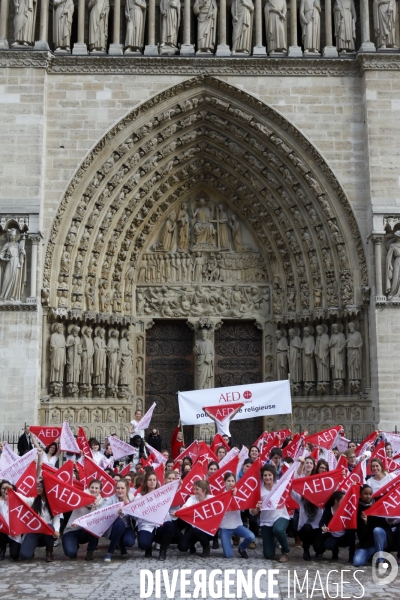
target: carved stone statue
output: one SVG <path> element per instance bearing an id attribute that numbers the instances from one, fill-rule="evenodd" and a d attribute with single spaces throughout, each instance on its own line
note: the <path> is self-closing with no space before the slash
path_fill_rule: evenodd
<path id="1" fill-rule="evenodd" d="M 198 53 L 210 53 L 214 52 L 216 36 L 217 22 L 217 14 L 218 12 L 216 0 L 196 0 L 193 9 L 198 21 L 197 42 Z"/>
<path id="2" fill-rule="evenodd" d="M 356 28 L 356 12 L 353 0 L 335 0 L 334 11 L 334 18 L 336 42 L 337 50 L 344 53 L 348 51 L 352 52 L 355 50 Z"/>
<path id="3" fill-rule="evenodd" d="M 108 371 L 109 377 L 108 384 L 110 388 L 117 387 L 119 379 L 120 363 L 120 348 L 118 339 L 119 333 L 116 329 L 111 329 L 109 333 L 110 337 L 108 343 L 109 358 Z"/>
<path id="4" fill-rule="evenodd" d="M 162 251 L 169 251 L 173 249 L 174 235 L 176 223 L 176 215 L 175 211 L 171 211 L 164 222 L 159 242 L 153 246 L 153 250 Z"/>
<path id="5" fill-rule="evenodd" d="M 275 335 L 276 335 L 277 344 L 276 349 L 276 362 L 277 380 L 286 380 L 288 377 L 288 344 L 287 339 L 281 330 L 277 330 Z"/>
<path id="6" fill-rule="evenodd" d="M 216 232 L 213 224 L 209 222 L 212 216 L 210 209 L 206 206 L 204 198 L 200 198 L 199 205 L 194 212 L 193 216 L 195 220 L 193 229 L 195 237 L 195 245 L 203 244 L 215 246 L 215 236 Z"/>
<path id="7" fill-rule="evenodd" d="M 200 333 L 200 338 L 195 342 L 194 350 L 196 365 L 196 385 L 197 389 L 208 389 L 213 387 L 214 373 L 214 347 L 212 341 L 208 338 L 208 333 L 206 329 L 202 329 Z"/>
<path id="8" fill-rule="evenodd" d="M 79 336 L 80 327 L 71 324 L 68 329 L 70 331 L 66 341 L 67 355 L 67 370 L 66 383 L 78 384 L 79 380 L 82 363 L 81 362 L 81 357 L 82 351 L 81 340 Z"/>
<path id="9" fill-rule="evenodd" d="M 161 48 L 166 47 L 175 53 L 178 51 L 177 40 L 181 17 L 181 7 L 180 0 L 161 0 L 160 4 L 161 22 Z"/>
<path id="10" fill-rule="evenodd" d="M 316 336 L 315 351 L 315 355 L 317 370 L 317 382 L 329 382 L 330 378 L 329 361 L 329 336 L 324 329 L 324 325 L 318 325 L 316 328 L 317 338 Z"/>
<path id="11" fill-rule="evenodd" d="M 52 332 L 50 339 L 50 382 L 55 382 L 62 383 L 64 379 L 64 369 L 66 362 L 66 341 L 63 332 L 63 325 L 60 323 L 54 323 L 51 328 Z"/>
<path id="12" fill-rule="evenodd" d="M 9 229 L 7 233 L 7 241 L 0 252 L 1 282 L 0 300 L 7 301 L 21 301 L 22 292 L 26 284 L 25 239 L 17 240 L 17 229 Z"/>
<path id="13" fill-rule="evenodd" d="M 329 341 L 330 357 L 330 366 L 333 380 L 341 379 L 345 378 L 345 353 L 346 342 L 344 334 L 339 331 L 339 324 L 332 324 L 332 333 Z"/>
<path id="14" fill-rule="evenodd" d="M 400 298 L 400 229 L 394 232 L 395 237 L 394 240 L 389 247 L 386 260 L 386 291 L 389 300 L 394 298 L 396 299 Z"/>
<path id="15" fill-rule="evenodd" d="M 288 332 L 290 340 L 289 357 L 289 365 L 290 379 L 291 383 L 296 384 L 300 383 L 302 380 L 302 362 L 301 357 L 302 345 L 301 338 L 299 337 L 297 329 L 291 327 Z"/>
<path id="16" fill-rule="evenodd" d="M 396 48 L 396 42 L 395 38 L 397 17 L 396 4 L 395 0 L 374 0 L 373 5 L 373 17 L 376 40 L 376 45 L 378 49 L 392 48 Z"/>
<path id="17" fill-rule="evenodd" d="M 74 4 L 73 0 L 54 0 L 53 5 L 54 9 L 53 16 L 53 40 L 56 51 L 70 52 L 72 22 L 74 10 Z"/>
<path id="18" fill-rule="evenodd" d="M 106 369 L 107 347 L 105 339 L 105 331 L 102 327 L 97 327 L 95 331 L 94 346 L 94 359 L 93 382 L 94 385 L 105 385 L 106 381 Z"/>
<path id="19" fill-rule="evenodd" d="M 95 53 L 97 52 L 104 53 L 107 47 L 109 10 L 110 10 L 109 0 L 89 0 L 88 8 L 90 12 L 89 21 L 89 48 L 91 52 Z"/>
<path id="20" fill-rule="evenodd" d="M 232 34 L 232 54 L 241 53 L 250 54 L 251 49 L 252 37 L 253 18 L 254 6 L 252 0 L 233 0 L 231 8 L 233 25 Z"/>
<path id="21" fill-rule="evenodd" d="M 286 0 L 267 0 L 265 7 L 265 14 L 267 38 L 268 50 L 269 53 L 280 52 L 286 52 L 287 48 L 287 36 L 286 17 L 287 9 Z"/>
<path id="22" fill-rule="evenodd" d="M 12 45 L 13 47 L 24 46 L 30 46 L 34 45 L 35 39 L 35 26 L 36 20 L 37 0 L 14 0 L 15 9 L 14 26 L 14 35 L 15 41 Z"/>
<path id="23" fill-rule="evenodd" d="M 120 367 L 120 374 L 119 385 L 129 385 L 132 375 L 132 351 L 130 347 L 130 343 L 131 335 L 128 331 L 124 331 L 120 343 L 121 362 Z"/>
<path id="24" fill-rule="evenodd" d="M 243 245 L 242 241 L 242 237 L 240 224 L 235 214 L 233 214 L 230 219 L 230 226 L 232 238 L 233 247 L 236 252 L 241 252 L 249 250 L 247 246 Z"/>
<path id="25" fill-rule="evenodd" d="M 310 328 L 305 326 L 303 331 L 304 335 L 302 342 L 302 354 L 303 376 L 303 382 L 315 382 L 315 362 L 314 358 L 315 344 L 314 338 L 311 334 Z"/>
<path id="26" fill-rule="evenodd" d="M 92 382 L 93 366 L 94 346 L 92 336 L 93 330 L 89 327 L 83 327 L 82 332 L 83 336 L 81 342 L 82 350 L 81 359 L 82 363 L 81 380 L 81 384 L 91 385 Z"/>
<path id="27" fill-rule="evenodd" d="M 142 52 L 144 44 L 144 35 L 146 11 L 146 0 L 127 0 L 125 8 L 125 14 L 127 19 L 127 23 L 125 43 L 126 48 L 125 53 L 136 52 Z"/>
<path id="28" fill-rule="evenodd" d="M 305 54 L 312 53 L 318 54 L 320 49 L 321 11 L 321 7 L 320 0 L 301 0 L 300 9 L 300 20 L 302 27 L 302 38 Z"/>
<path id="29" fill-rule="evenodd" d="M 348 331 L 349 331 L 346 342 L 347 348 L 347 353 L 348 375 L 350 381 L 361 381 L 362 350 L 363 342 L 360 332 L 356 330 L 356 326 L 351 321 L 348 325 Z"/>
<path id="30" fill-rule="evenodd" d="M 186 252 L 189 247 L 189 240 L 190 242 L 189 233 L 190 221 L 189 216 L 187 210 L 187 204 L 183 203 L 180 208 L 177 219 L 178 224 L 179 228 L 178 243 L 178 250 L 181 252 Z"/>
<path id="31" fill-rule="evenodd" d="M 230 250 L 229 233 L 229 227 L 228 216 L 226 210 L 225 204 L 221 204 L 218 206 L 219 216 L 219 245 L 220 249 L 226 250 Z"/>

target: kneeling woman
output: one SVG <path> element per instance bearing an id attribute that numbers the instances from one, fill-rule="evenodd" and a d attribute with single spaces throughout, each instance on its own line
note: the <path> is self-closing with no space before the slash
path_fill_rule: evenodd
<path id="1" fill-rule="evenodd" d="M 219 531 L 223 552 L 225 558 L 232 558 L 233 554 L 231 540 L 233 535 L 239 538 L 243 538 L 243 540 L 239 546 L 238 551 L 242 558 L 249 558 L 246 551 L 250 543 L 254 542 L 256 536 L 251 531 L 244 526 L 242 522 L 240 510 L 233 510 L 226 512 L 221 522 Z M 233 473 L 228 472 L 224 474 L 225 490 L 227 491 L 234 490 L 234 495 L 236 481 Z"/>
<path id="2" fill-rule="evenodd" d="M 49 505 L 43 483 L 43 480 L 39 479 L 36 486 L 38 495 L 35 498 L 31 497 L 24 498 L 24 500 L 54 531 L 53 536 L 45 534 L 39 534 L 29 533 L 24 536 L 20 551 L 20 560 L 32 559 L 35 549 L 39 546 L 46 546 L 46 562 L 53 562 L 53 556 L 54 538 L 59 538 L 60 534 L 60 515 L 53 516 Z"/>
<path id="3" fill-rule="evenodd" d="M 289 550 L 286 532 L 289 522 L 289 516 L 286 507 L 274 510 L 261 510 L 263 499 L 272 489 L 276 478 L 276 468 L 272 465 L 266 465 L 261 468 L 261 476 L 263 485 L 261 487 L 261 501 L 259 501 L 255 509 L 250 509 L 250 514 L 256 515 L 261 511 L 260 516 L 260 522 L 263 544 L 263 557 L 269 560 L 274 559 L 275 553 L 276 539 L 279 542 L 282 553 L 279 562 L 287 562 L 288 558 Z"/>
<path id="4" fill-rule="evenodd" d="M 139 518 L 136 519 L 138 531 L 138 545 L 141 550 L 145 550 L 145 557 L 148 558 L 152 557 L 152 544 L 155 542 L 160 544 L 159 560 L 165 560 L 167 551 L 174 535 L 174 525 L 168 514 L 167 519 L 161 527 L 157 524 L 149 522 Z M 142 487 L 141 496 L 145 495 L 155 490 L 160 487 L 157 479 L 157 475 L 153 472 L 149 471 L 146 475 Z"/>
<path id="5" fill-rule="evenodd" d="M 326 505 L 320 522 L 320 526 L 323 533 L 323 537 L 324 549 L 332 551 L 332 560 L 337 560 L 339 555 L 339 548 L 349 548 L 349 562 L 352 563 L 355 552 L 355 530 L 344 530 L 336 532 L 329 532 L 329 523 L 339 507 L 346 493 L 342 491 L 335 491 L 330 498 Z"/>
<path id="6" fill-rule="evenodd" d="M 195 554 L 196 550 L 195 546 L 196 542 L 200 542 L 203 548 L 202 557 L 210 557 L 210 541 L 214 537 L 191 525 L 188 525 L 184 534 L 178 545 L 178 549 L 183 552 L 187 552 L 190 548 L 190 554 Z M 192 506 L 207 499 L 214 497 L 209 494 L 209 485 L 207 481 L 204 480 L 194 481 L 193 487 L 194 495 L 190 496 L 182 508 L 184 508 Z"/>
<path id="7" fill-rule="evenodd" d="M 21 545 L 22 535 L 12 536 L 3 532 L 0 532 L 0 561 L 4 560 L 6 551 L 7 544 L 9 545 L 10 553 L 10 558 L 13 560 L 18 560 Z M 0 514 L 6 523 L 9 524 L 8 497 L 8 491 L 11 489 L 16 492 L 16 487 L 7 480 L 0 480 Z"/>
<path id="8" fill-rule="evenodd" d="M 85 560 L 93 560 L 93 554 L 99 539 L 80 527 L 73 523 L 78 518 L 86 515 L 92 511 L 99 509 L 103 502 L 101 495 L 102 483 L 98 480 L 92 480 L 87 491 L 94 497 L 93 504 L 74 510 L 71 515 L 62 537 L 62 544 L 65 555 L 70 558 L 76 558 L 79 546 L 84 544 L 88 544 Z"/>
<path id="9" fill-rule="evenodd" d="M 127 557 L 127 547 L 132 547 L 135 542 L 134 524 L 131 516 L 125 515 L 120 509 L 118 517 L 111 527 L 107 531 L 104 536 L 111 540 L 104 561 L 111 562 L 112 556 L 118 544 L 122 557 Z M 134 498 L 130 496 L 130 487 L 128 482 L 124 478 L 116 483 L 116 493 L 104 502 L 103 506 L 116 504 L 122 502 L 127 505 Z"/>

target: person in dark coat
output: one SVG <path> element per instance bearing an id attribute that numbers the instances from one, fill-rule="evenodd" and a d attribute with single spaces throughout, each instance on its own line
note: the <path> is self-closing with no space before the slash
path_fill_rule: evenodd
<path id="1" fill-rule="evenodd" d="M 324 550 L 328 550 L 332 551 L 332 560 L 337 560 L 339 555 L 339 548 L 349 548 L 349 562 L 352 564 L 355 552 L 355 530 L 350 529 L 338 532 L 329 532 L 329 524 L 345 495 L 345 492 L 341 491 L 335 491 L 332 495 L 327 503 L 326 503 L 322 517 L 320 521 L 320 526 L 323 533 Z"/>
<path id="2" fill-rule="evenodd" d="M 28 452 L 33 449 L 33 445 L 31 436 L 30 431 L 30 426 L 26 425 L 24 429 L 24 433 L 19 437 L 17 445 L 18 452 L 20 456 L 22 456 Z"/>
<path id="3" fill-rule="evenodd" d="M 147 443 L 160 452 L 162 451 L 162 439 L 157 429 L 153 429 L 147 438 Z"/>
<path id="4" fill-rule="evenodd" d="M 359 548 L 356 552 L 353 561 L 353 565 L 357 567 L 364 566 L 375 553 L 380 552 L 393 545 L 391 527 L 384 517 L 366 516 L 364 511 L 371 506 L 375 501 L 372 497 L 372 488 L 368 485 L 362 485 L 360 493 L 360 497 L 357 516 L 357 534 L 359 541 Z M 378 558 L 379 562 L 383 561 L 383 558 Z"/>

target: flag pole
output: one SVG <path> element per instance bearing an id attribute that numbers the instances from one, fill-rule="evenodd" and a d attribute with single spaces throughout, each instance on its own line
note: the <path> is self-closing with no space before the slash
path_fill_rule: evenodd
<path id="1" fill-rule="evenodd" d="M 182 424 L 180 416 L 179 417 L 179 422 L 182 435 L 182 442 L 184 445 L 184 439 L 183 424 Z M 176 393 L 178 394 L 181 392 L 179 391 Z"/>
<path id="2" fill-rule="evenodd" d="M 294 432 L 293 427 L 293 405 L 292 408 L 290 416 L 291 427 L 291 431 L 292 437 Z M 288 373 L 288 378 L 289 384 L 290 386 L 290 373 Z"/>

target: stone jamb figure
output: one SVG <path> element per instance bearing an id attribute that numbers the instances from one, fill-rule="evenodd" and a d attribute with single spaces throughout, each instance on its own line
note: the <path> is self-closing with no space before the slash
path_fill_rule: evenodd
<path id="1" fill-rule="evenodd" d="M 397 15 L 396 0 L 374 0 L 373 5 L 373 18 L 377 49 L 380 50 L 384 50 L 388 49 L 395 50 L 397 49 L 396 42 L 396 29 Z"/>
<path id="2" fill-rule="evenodd" d="M 266 24 L 267 42 L 269 54 L 279 53 L 278 54 L 286 53 L 287 49 L 287 38 L 286 19 L 287 9 L 286 0 L 267 0 L 264 11 Z"/>
<path id="3" fill-rule="evenodd" d="M 320 0 L 301 0 L 300 9 L 300 20 L 302 27 L 302 38 L 304 50 L 304 54 L 311 54 L 320 55 L 320 42 L 321 20 L 321 5 Z"/>
<path id="4" fill-rule="evenodd" d="M 341 330 L 342 326 L 336 323 L 332 325 L 332 333 L 329 341 L 330 357 L 330 365 L 335 393 L 341 393 L 343 390 L 343 381 L 345 377 L 345 354 L 346 342 L 345 337 Z"/>
<path id="5" fill-rule="evenodd" d="M 53 3 L 54 8 L 53 19 L 53 36 L 55 51 L 61 53 L 70 53 L 71 41 L 71 36 L 72 22 L 74 10 L 74 4 L 73 0 L 54 0 Z"/>
<path id="6" fill-rule="evenodd" d="M 322 325 L 317 325 L 316 330 L 317 335 L 315 343 L 315 348 L 314 352 L 317 370 L 317 390 L 319 394 L 325 394 L 328 388 L 330 379 L 330 356 L 328 328 L 326 324 L 320 324 Z"/>
<path id="7" fill-rule="evenodd" d="M 395 230 L 393 241 L 390 243 L 386 259 L 386 291 L 388 299 L 389 300 L 395 299 L 396 301 L 400 301 L 400 230 Z"/>
<path id="8" fill-rule="evenodd" d="M 346 340 L 347 352 L 347 360 L 349 383 L 350 389 L 352 393 L 358 393 L 360 390 L 360 386 L 362 371 L 362 351 L 363 341 L 360 332 L 356 330 L 356 325 L 353 321 L 348 324 L 348 335 Z"/>
<path id="9" fill-rule="evenodd" d="M 355 51 L 356 27 L 356 22 L 357 18 L 354 4 L 354 0 L 336 0 L 333 11 L 334 15 L 335 32 L 337 51 L 343 53 Z"/>
<path id="10" fill-rule="evenodd" d="M 313 335 L 313 329 L 310 325 L 303 329 L 304 336 L 302 342 L 302 357 L 303 379 L 305 391 L 309 394 L 312 390 L 315 382 L 315 360 L 314 356 L 315 350 L 315 341 Z"/>
<path id="11" fill-rule="evenodd" d="M 7 241 L 0 252 L 1 283 L 0 300 L 2 301 L 21 302 L 21 296 L 26 284 L 26 263 L 25 240 L 24 238 L 17 242 L 17 231 L 14 227 L 7 231 Z"/>
<path id="12" fill-rule="evenodd" d="M 193 9 L 194 13 L 197 17 L 198 24 L 197 37 L 197 54 L 204 53 L 210 54 L 214 52 L 215 47 L 217 23 L 217 16 L 218 10 L 216 0 L 196 0 Z"/>
<path id="13" fill-rule="evenodd" d="M 125 45 L 125 54 L 133 53 L 140 54 L 142 53 L 144 45 L 144 35 L 147 5 L 146 4 L 146 0 L 126 0 L 125 14 L 127 21 Z"/>
<path id="14" fill-rule="evenodd" d="M 196 341 L 193 351 L 195 356 L 196 364 L 196 385 L 197 389 L 208 389 L 213 387 L 214 379 L 214 349 L 213 342 L 209 339 L 209 335 L 207 329 L 201 329 L 199 333 L 199 337 Z"/>
<path id="15" fill-rule="evenodd" d="M 233 0 L 231 8 L 232 16 L 232 54 L 250 54 L 252 41 L 253 20 L 254 6 L 252 0 Z"/>
<path id="16" fill-rule="evenodd" d="M 161 0 L 160 4 L 161 22 L 161 42 L 160 46 L 161 54 L 174 54 L 178 53 L 178 48 L 177 44 L 178 34 L 181 18 L 181 5 L 180 0 Z"/>
<path id="17" fill-rule="evenodd" d="M 108 32 L 108 23 L 110 7 L 109 0 L 89 0 L 88 8 L 90 12 L 89 21 L 89 49 L 91 53 L 105 53 L 107 48 Z"/>
<path id="18" fill-rule="evenodd" d="M 78 386 L 82 365 L 82 349 L 81 340 L 79 336 L 80 328 L 76 325 L 72 324 L 68 326 L 68 332 L 69 334 L 66 341 L 67 359 L 67 367 L 66 380 L 68 393 L 74 397 L 77 397 L 79 389 Z"/>
<path id="19" fill-rule="evenodd" d="M 285 330 L 277 330 L 275 334 L 276 338 L 276 375 L 278 381 L 287 380 L 288 376 L 288 351 L 289 349 Z"/>
<path id="20" fill-rule="evenodd" d="M 11 46 L 15 48 L 21 48 L 33 46 L 35 41 L 35 30 L 37 6 L 37 0 L 14 0 L 15 11 L 14 24 L 14 35 L 15 41 Z"/>

